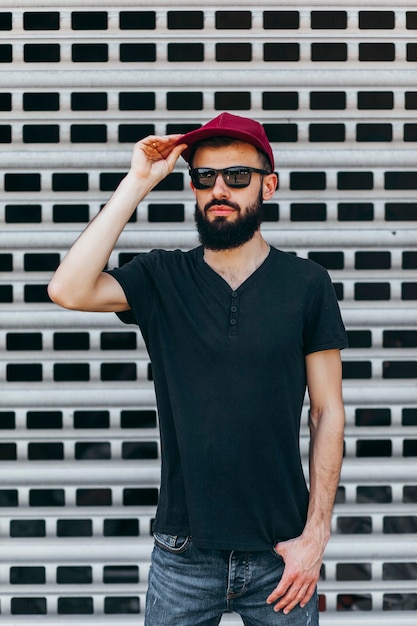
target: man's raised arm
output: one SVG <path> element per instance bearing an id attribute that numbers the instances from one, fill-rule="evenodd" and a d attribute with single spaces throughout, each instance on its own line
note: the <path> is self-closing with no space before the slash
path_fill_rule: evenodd
<path id="1" fill-rule="evenodd" d="M 102 272 L 120 235 L 140 201 L 162 180 L 172 171 L 178 158 L 185 147 L 185 144 L 176 145 L 180 135 L 169 135 L 164 137 L 150 136 L 140 141 L 134 146 L 130 170 L 121 182 L 107 204 L 92 221 L 70 249 L 56 271 L 48 287 L 48 293 L 52 301 L 65 308 L 86 311 L 121 311 L 129 308 L 123 289 L 111 275 Z"/>

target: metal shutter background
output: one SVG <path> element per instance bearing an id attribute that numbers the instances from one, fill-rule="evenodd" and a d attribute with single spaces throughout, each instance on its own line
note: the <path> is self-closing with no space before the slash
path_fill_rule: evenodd
<path id="1" fill-rule="evenodd" d="M 252 116 L 264 123 L 275 150 L 281 188 L 267 210 L 263 230 L 271 244 L 325 264 L 333 277 L 352 346 L 343 353 L 347 420 L 345 462 L 320 589 L 322 624 L 415 624 L 417 531 L 416 278 L 417 163 L 416 11 L 414 2 L 302 2 L 222 3 L 132 2 L 120 0 L 53 2 L 4 0 L 0 9 L 0 222 L 0 348 L 0 471 L 0 623 L 142 623 L 151 540 L 150 529 L 158 488 L 159 448 L 151 370 L 141 337 L 110 315 L 64 312 L 47 301 L 45 287 L 56 264 L 87 223 L 98 212 L 129 165 L 132 143 L 146 133 L 184 132 L 225 110 Z M 188 248 L 194 245 L 193 202 L 182 162 L 168 180 L 148 197 L 126 229 L 110 261 L 111 267 L 153 247 Z M 304 414 L 301 448 L 306 460 L 308 440 Z M 221 623 L 239 624 L 239 619 L 227 615 Z"/>

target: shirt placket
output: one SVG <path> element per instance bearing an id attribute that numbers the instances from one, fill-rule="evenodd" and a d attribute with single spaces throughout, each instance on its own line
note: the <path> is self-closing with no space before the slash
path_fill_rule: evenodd
<path id="1" fill-rule="evenodd" d="M 229 337 L 233 338 L 237 336 L 238 332 L 238 325 L 239 303 L 239 295 L 237 291 L 231 291 L 231 300 L 229 314 Z"/>

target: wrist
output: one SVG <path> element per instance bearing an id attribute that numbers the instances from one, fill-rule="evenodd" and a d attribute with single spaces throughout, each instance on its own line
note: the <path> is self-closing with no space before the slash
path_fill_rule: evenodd
<path id="1" fill-rule="evenodd" d="M 136 196 L 141 196 L 140 200 L 147 195 L 154 187 L 158 181 L 153 181 L 150 176 L 143 177 L 138 175 L 134 170 L 129 170 L 128 172 L 121 182 L 120 185 L 127 189 Z"/>
<path id="2" fill-rule="evenodd" d="M 302 534 L 304 538 L 308 539 L 310 541 L 319 541 L 321 544 L 326 545 L 330 538 L 331 532 L 330 523 L 322 519 L 320 520 L 308 519 L 305 526 Z"/>

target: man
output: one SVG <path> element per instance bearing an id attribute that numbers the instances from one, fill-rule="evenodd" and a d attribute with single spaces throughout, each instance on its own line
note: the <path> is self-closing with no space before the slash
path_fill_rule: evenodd
<path id="1" fill-rule="evenodd" d="M 344 413 L 342 400 L 340 350 L 346 346 L 345 332 L 328 272 L 310 261 L 286 254 L 268 245 L 260 232 L 261 203 L 273 197 L 277 184 L 272 150 L 262 126 L 253 120 L 225 113 L 185 136 L 149 137 L 135 144 L 130 170 L 108 203 L 69 251 L 48 287 L 52 300 L 69 309 L 117 312 L 123 321 L 139 324 L 152 361 L 161 433 L 162 461 L 161 489 L 154 528 L 155 542 L 150 573 L 145 622 L 149 626 L 215 626 L 225 611 L 237 611 L 247 626 L 318 625 L 316 586 L 330 529 L 330 521 L 342 460 Z M 196 199 L 195 218 L 202 246 L 188 252 L 156 250 L 136 257 L 122 268 L 102 272 L 119 236 L 139 202 L 172 170 L 181 153 L 190 164 L 191 186 Z M 310 492 L 305 485 L 298 446 L 301 409 L 307 385 L 310 403 Z"/>

